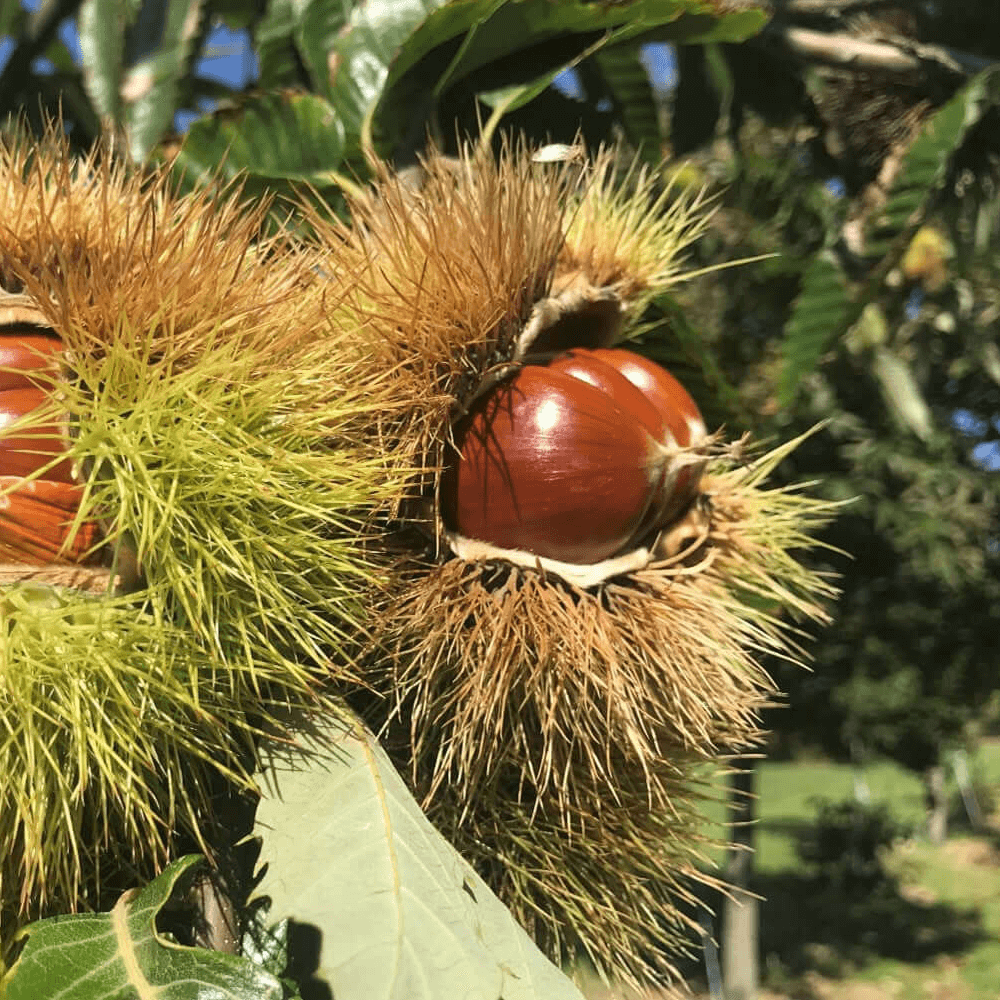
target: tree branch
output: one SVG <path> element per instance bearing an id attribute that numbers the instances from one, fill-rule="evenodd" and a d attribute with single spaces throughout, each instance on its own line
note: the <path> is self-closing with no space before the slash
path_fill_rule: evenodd
<path id="1" fill-rule="evenodd" d="M 798 14 L 810 16 L 823 15 L 836 18 L 852 13 L 874 10 L 897 5 L 895 0 L 772 0 L 775 11 L 781 14 Z"/>
<path id="2" fill-rule="evenodd" d="M 997 64 L 992 60 L 939 46 L 922 44 L 905 40 L 896 42 L 864 40 L 845 33 L 830 33 L 772 22 L 762 31 L 762 38 L 780 44 L 798 58 L 843 69 L 892 73 L 912 73 L 932 68 L 957 76 L 968 76 Z"/>

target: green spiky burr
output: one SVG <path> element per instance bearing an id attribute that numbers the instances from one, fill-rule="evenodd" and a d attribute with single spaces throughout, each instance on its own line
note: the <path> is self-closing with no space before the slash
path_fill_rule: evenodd
<path id="1" fill-rule="evenodd" d="M 3 432 L 59 440 L 58 454 L 5 485 L 7 508 L 16 509 L 32 488 L 69 466 L 76 507 L 64 526 L 68 543 L 48 562 L 34 558 L 3 566 L 0 648 L 0 939 L 30 916 L 94 905 L 115 869 L 146 876 L 167 858 L 179 833 L 209 846 L 213 819 L 208 798 L 219 778 L 245 784 L 260 731 L 273 732 L 272 707 L 317 708 L 328 685 L 356 679 L 351 653 L 379 573 L 355 541 L 369 511 L 399 491 L 396 476 L 362 439 L 358 429 L 392 407 L 374 386 L 358 386 L 343 334 L 329 324 L 322 295 L 304 294 L 316 277 L 293 245 L 261 236 L 262 210 L 246 212 L 236 191 L 177 196 L 166 173 L 139 175 L 98 156 L 76 161 L 52 133 L 38 143 L 26 140 L 0 153 L 0 285 L 34 310 L 34 328 L 61 345 L 60 361 L 39 403 Z M 34 531 L 28 514 L 0 525 L 15 540 Z M 73 549 L 85 528 L 92 543 Z"/>

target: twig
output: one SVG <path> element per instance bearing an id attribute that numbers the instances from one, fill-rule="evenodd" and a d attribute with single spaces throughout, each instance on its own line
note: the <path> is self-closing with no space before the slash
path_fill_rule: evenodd
<path id="1" fill-rule="evenodd" d="M 10 110 L 7 106 L 11 99 L 19 100 L 25 79 L 29 74 L 32 61 L 44 52 L 54 37 L 62 21 L 73 14 L 80 5 L 81 0 L 42 0 L 40 6 L 29 17 L 25 31 L 0 74 L 0 93 L 4 110 Z"/>
<path id="2" fill-rule="evenodd" d="M 199 924 L 196 928 L 194 943 L 200 947 L 232 954 L 239 953 L 239 925 L 234 903 L 221 884 L 217 875 L 207 874 L 199 877 L 192 889 L 200 917 Z"/>
<path id="3" fill-rule="evenodd" d="M 894 73 L 912 73 L 932 67 L 960 76 L 970 75 L 996 64 L 993 60 L 935 45 L 928 45 L 901 40 L 897 43 L 864 40 L 845 33 L 829 33 L 772 22 L 762 34 L 768 41 L 776 41 L 797 56 L 806 60 L 845 69 Z"/>
<path id="4" fill-rule="evenodd" d="M 773 0 L 773 9 L 781 14 L 822 15 L 833 17 L 841 17 L 846 14 L 878 9 L 897 5 L 895 0 Z"/>

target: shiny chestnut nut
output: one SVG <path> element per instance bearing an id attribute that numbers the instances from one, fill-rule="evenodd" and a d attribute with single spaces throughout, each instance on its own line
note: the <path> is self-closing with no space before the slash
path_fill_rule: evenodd
<path id="1" fill-rule="evenodd" d="M 704 463 L 692 465 L 689 455 L 682 457 L 683 452 L 706 438 L 705 426 L 695 403 L 676 379 L 655 363 L 624 349 L 576 349 L 555 357 L 548 365 L 549 369 L 566 373 L 600 388 L 631 414 L 663 445 L 671 459 L 666 464 L 654 499 L 636 534 L 636 541 L 675 519 L 694 497 Z"/>
<path id="2" fill-rule="evenodd" d="M 505 549 L 519 551 L 566 563 L 593 564 L 620 554 L 633 539 L 657 495 L 668 457 L 659 441 L 633 413 L 602 388 L 551 367 L 527 366 L 475 400 L 467 415 L 454 427 L 454 452 L 446 465 L 441 482 L 441 514 L 449 531 Z"/>
<path id="3" fill-rule="evenodd" d="M 543 366 L 529 366 L 480 397 L 454 430 L 455 447 L 441 480 L 441 506 L 446 528 L 461 537 L 480 540 L 498 548 L 528 553 L 566 563 L 592 565 L 635 548 L 681 513 L 696 493 L 703 463 L 690 461 L 689 452 L 707 437 L 698 407 L 676 379 L 658 365 L 627 350 L 576 350 L 561 354 Z"/>
<path id="4" fill-rule="evenodd" d="M 615 368 L 651 402 L 662 416 L 668 432 L 665 443 L 671 443 L 682 449 L 696 449 L 708 439 L 707 428 L 697 405 L 688 392 L 671 373 L 653 361 L 628 350 L 618 349 L 597 349 L 589 352 L 595 359 Z M 667 525 L 687 507 L 697 494 L 700 480 L 706 464 L 704 460 L 691 461 L 690 456 L 680 467 L 664 492 L 652 521 L 657 528 Z"/>
<path id="5" fill-rule="evenodd" d="M 24 423 L 23 418 L 43 405 L 57 376 L 61 347 L 59 339 L 44 336 L 12 334 L 0 337 L 0 430 L 21 421 L 18 431 L 0 436 L 0 561 L 43 563 L 55 561 L 81 562 L 98 539 L 97 525 L 82 525 L 69 544 L 65 545 L 82 498 L 82 488 L 77 484 L 69 459 L 58 460 L 65 452 L 64 429 L 55 421 Z M 24 478 L 44 468 L 44 472 L 30 480 Z"/>

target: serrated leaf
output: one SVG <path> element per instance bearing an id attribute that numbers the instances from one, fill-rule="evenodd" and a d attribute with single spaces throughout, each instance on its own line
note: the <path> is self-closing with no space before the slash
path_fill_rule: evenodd
<path id="1" fill-rule="evenodd" d="M 231 178 L 241 174 L 258 179 L 267 187 L 280 189 L 292 184 L 307 184 L 320 188 L 336 182 L 335 170 L 340 165 L 344 151 L 344 128 L 335 110 L 324 98 L 315 95 L 285 93 L 250 98 L 236 110 L 230 109 L 200 118 L 191 125 L 176 159 L 176 168 L 188 174 L 191 179 L 212 177 L 221 169 L 223 176 Z"/>
<path id="2" fill-rule="evenodd" d="M 247 959 L 219 952 L 180 946 L 160 936 L 154 927 L 157 914 L 201 861 L 198 856 L 187 856 L 176 861 L 146 887 L 125 893 L 109 914 L 74 914 L 51 918 L 33 924 L 21 932 L 29 938 L 20 957 L 0 986 L 2 1000 L 40 1000 L 57 997 L 63 1000 L 280 1000 L 287 995 L 279 980 Z"/>
<path id="3" fill-rule="evenodd" d="M 778 393 L 779 404 L 784 407 L 792 403 L 803 378 L 814 370 L 823 354 L 848 327 L 854 314 L 844 274 L 832 254 L 825 251 L 818 254 L 805 270 L 800 292 L 793 305 L 791 314 L 785 326 L 782 351 L 784 364 L 779 378 Z"/>
<path id="4" fill-rule="evenodd" d="M 316 977 L 326 982 L 337 1000 L 435 1000 L 454 997 L 476 1000 L 583 1000 L 579 992 L 541 953 L 472 869 L 430 824 L 372 735 L 354 720 L 328 722 L 301 736 L 299 749 L 275 748 L 267 753 L 257 820 L 263 843 L 260 860 L 268 866 L 258 890 L 271 898 L 271 918 L 290 916 L 317 926 L 323 944 Z"/>
<path id="5" fill-rule="evenodd" d="M 981 120 L 986 111 L 996 106 L 1000 97 L 1000 71 L 988 70 L 975 78 L 946 103 L 924 124 L 919 135 L 906 152 L 885 206 L 873 219 L 873 231 L 868 241 L 868 252 L 873 257 L 884 257 L 890 254 L 898 255 L 926 213 L 926 209 L 937 195 L 948 175 L 950 158 L 965 138 L 969 128 Z"/>
<path id="6" fill-rule="evenodd" d="M 633 43 L 606 48 L 592 56 L 592 62 L 614 100 L 628 141 L 645 161 L 655 166 L 663 159 L 663 138 L 660 127 L 658 110 L 647 71 L 640 58 L 640 45 Z"/>
<path id="7" fill-rule="evenodd" d="M 882 259 L 862 288 L 853 297 L 849 295 L 844 274 L 825 250 L 806 269 L 801 290 L 785 328 L 783 349 L 784 363 L 779 382 L 779 403 L 789 405 L 802 379 L 816 367 L 822 354 L 842 337 L 879 292 L 885 275 L 898 261 L 947 177 L 950 158 L 969 130 L 989 110 L 1000 105 L 1000 70 L 991 69 L 981 73 L 932 116 L 907 152 L 886 204 L 874 221 L 878 234 L 868 241 L 869 255 Z M 921 435 L 929 432 L 917 408 L 909 406 L 904 422 Z M 899 385 L 897 372 L 892 384 Z"/>

